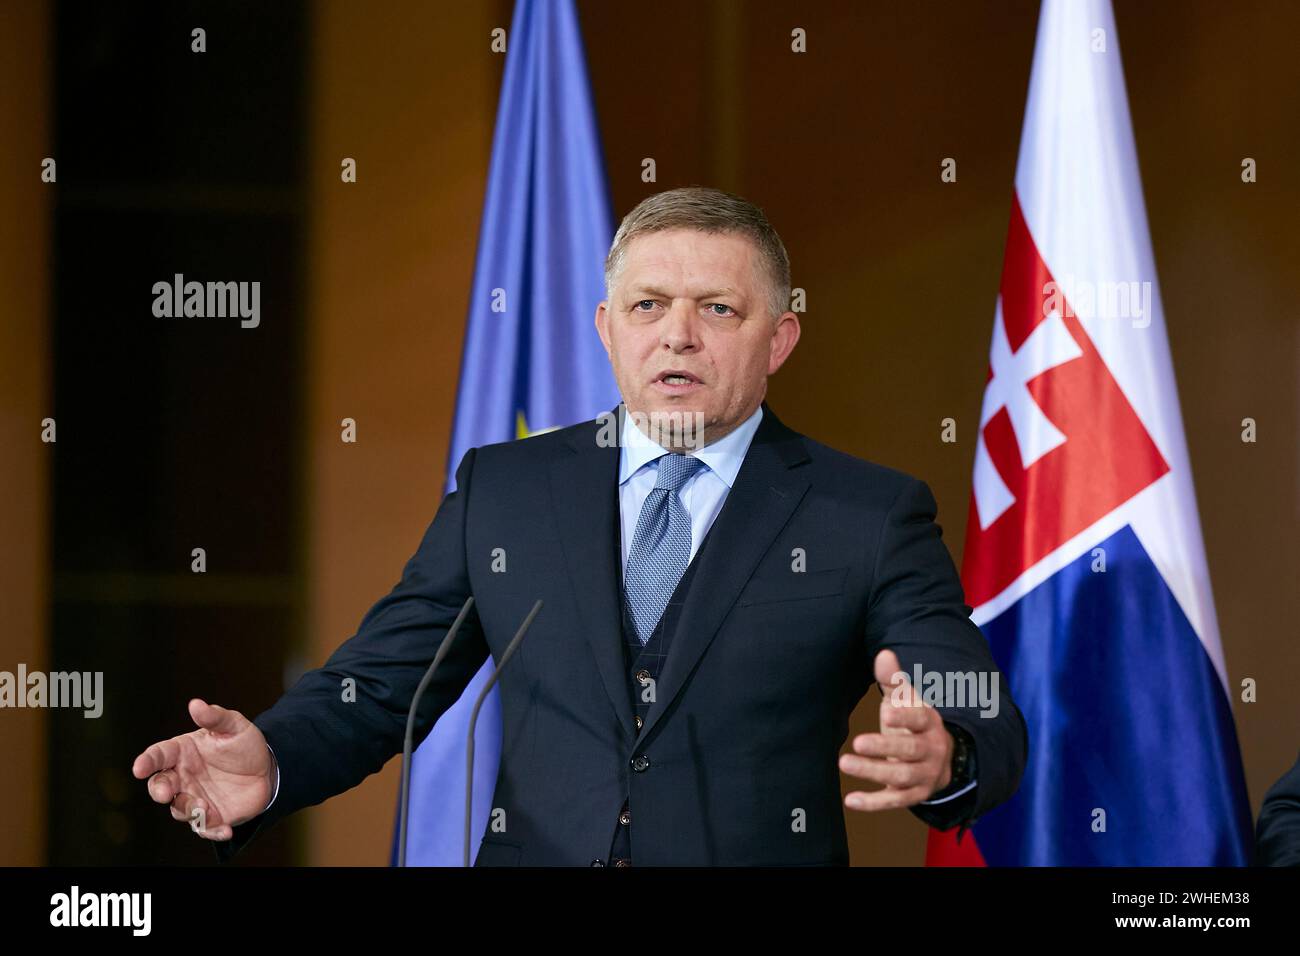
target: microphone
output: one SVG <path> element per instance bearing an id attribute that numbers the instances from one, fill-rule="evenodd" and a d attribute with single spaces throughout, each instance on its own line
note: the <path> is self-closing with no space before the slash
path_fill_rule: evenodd
<path id="1" fill-rule="evenodd" d="M 398 867 L 406 867 L 407 825 L 408 821 L 410 776 L 415 718 L 419 702 L 436 671 L 448 652 L 457 633 L 475 601 L 472 595 L 467 599 L 441 643 L 430 666 L 417 686 L 408 714 L 404 741 L 400 804 L 398 859 Z"/>
<path id="2" fill-rule="evenodd" d="M 503 669 L 517 650 L 531 624 L 543 605 L 542 599 L 538 599 L 502 655 L 501 659 L 481 691 L 474 705 L 469 723 L 467 742 L 466 801 L 464 824 L 463 866 L 470 867 L 470 847 L 472 823 L 473 771 L 474 758 L 475 728 L 480 709 L 486 696 L 495 684 Z"/>

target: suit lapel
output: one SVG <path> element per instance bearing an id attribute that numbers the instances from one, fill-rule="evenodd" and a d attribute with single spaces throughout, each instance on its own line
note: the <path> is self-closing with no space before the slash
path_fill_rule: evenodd
<path id="1" fill-rule="evenodd" d="M 624 734 L 631 740 L 634 732 L 634 716 L 623 663 L 620 597 L 620 527 L 618 516 L 619 431 L 612 434 L 615 440 L 602 447 L 600 443 L 602 420 L 598 419 L 573 432 L 566 449 L 551 461 L 550 479 L 561 544 L 580 619 L 578 623 L 591 648 L 600 676 Z M 623 407 L 616 409 L 621 429 Z"/>
<path id="2" fill-rule="evenodd" d="M 727 498 L 709 533 L 709 546 L 698 555 L 700 562 L 688 591 L 656 692 L 656 700 L 649 710 L 639 740 L 645 741 L 666 709 L 672 704 L 762 558 L 807 492 L 809 483 L 797 466 L 809 459 L 799 435 L 784 426 L 764 403 L 762 419 Z"/>

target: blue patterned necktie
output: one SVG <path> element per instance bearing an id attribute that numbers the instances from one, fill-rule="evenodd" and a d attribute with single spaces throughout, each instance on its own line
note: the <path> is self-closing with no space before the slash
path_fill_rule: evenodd
<path id="1" fill-rule="evenodd" d="M 628 608 L 641 643 L 647 644 L 688 564 L 692 541 L 690 516 L 677 493 L 704 463 L 698 459 L 677 453 L 670 453 L 660 457 L 655 487 L 643 502 L 626 565 L 624 585 Z"/>

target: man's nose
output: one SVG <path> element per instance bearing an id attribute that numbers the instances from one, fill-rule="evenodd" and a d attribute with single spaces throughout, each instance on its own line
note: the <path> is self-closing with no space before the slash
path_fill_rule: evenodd
<path id="1" fill-rule="evenodd" d="M 661 329 L 661 341 L 663 345 L 676 353 L 692 351 L 699 346 L 695 323 L 695 316 L 691 304 L 676 300 L 665 316 Z"/>

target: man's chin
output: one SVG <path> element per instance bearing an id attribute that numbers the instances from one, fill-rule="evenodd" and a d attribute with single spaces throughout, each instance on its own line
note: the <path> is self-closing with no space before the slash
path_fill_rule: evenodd
<path id="1" fill-rule="evenodd" d="M 638 408 L 629 404 L 628 413 L 640 430 L 661 446 L 675 450 L 687 450 L 700 447 L 705 443 L 704 429 L 711 418 L 701 403 L 688 401 L 683 399 L 645 402 Z"/>

